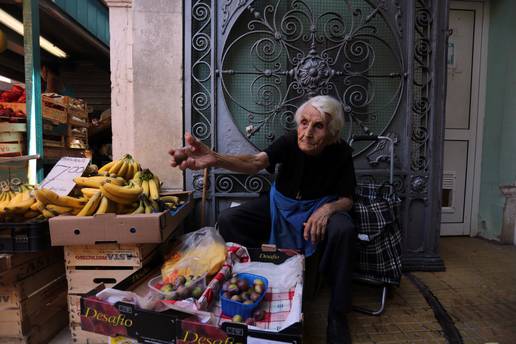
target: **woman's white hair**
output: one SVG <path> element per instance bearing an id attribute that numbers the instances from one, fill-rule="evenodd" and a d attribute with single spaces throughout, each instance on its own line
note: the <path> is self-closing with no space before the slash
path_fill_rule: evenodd
<path id="1" fill-rule="evenodd" d="M 297 110 L 295 114 L 295 121 L 299 126 L 301 119 L 301 115 L 306 105 L 311 105 L 315 108 L 322 114 L 327 114 L 329 118 L 328 126 L 332 141 L 332 142 L 336 142 L 340 137 L 340 133 L 344 126 L 344 117 L 341 103 L 333 97 L 325 95 L 320 95 L 311 98 L 301 105 Z"/>

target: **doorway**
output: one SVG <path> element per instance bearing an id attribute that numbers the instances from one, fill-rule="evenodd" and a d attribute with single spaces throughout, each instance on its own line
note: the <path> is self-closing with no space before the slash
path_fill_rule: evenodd
<path id="1" fill-rule="evenodd" d="M 442 208 L 441 235 L 470 235 L 475 217 L 474 207 L 478 207 L 478 196 L 475 197 L 480 171 L 479 165 L 481 144 L 482 126 L 481 116 L 483 109 L 483 94 L 482 89 L 485 84 L 485 80 L 482 76 L 482 50 L 487 48 L 481 46 L 484 42 L 485 15 L 484 4 L 480 2 L 455 1 L 450 3 L 449 22 L 450 35 L 448 45 L 447 74 L 447 92 L 444 149 L 442 196 Z"/>

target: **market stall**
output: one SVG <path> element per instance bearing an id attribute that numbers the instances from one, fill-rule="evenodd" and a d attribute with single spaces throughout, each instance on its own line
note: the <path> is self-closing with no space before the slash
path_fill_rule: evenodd
<path id="1" fill-rule="evenodd" d="M 34 186 L 22 182 L 0 194 L 0 251 L 7 261 L 0 273 L 0 294 L 5 296 L 0 307 L 12 313 L 25 315 L 19 319 L 6 315 L 6 319 L 16 324 L 17 328 L 1 323 L 0 328 L 1 337 L 33 343 L 44 343 L 69 321 L 73 338 L 78 342 L 105 343 L 107 338 L 80 329 L 80 298 L 92 289 L 100 285 L 110 287 L 136 272 L 158 256 L 161 249 L 165 250 L 174 236 L 183 231 L 183 222 L 193 208 L 190 192 L 163 192 L 158 176 L 143 167 L 129 154 L 98 168 L 87 158 L 64 157 L 59 160 L 41 183 Z M 47 333 L 34 337 L 36 322 L 44 314 L 49 317 L 44 321 L 52 321 L 55 327 Z M 52 294 L 52 302 L 47 302 L 42 308 L 43 296 L 32 299 L 31 291 L 39 288 Z"/>

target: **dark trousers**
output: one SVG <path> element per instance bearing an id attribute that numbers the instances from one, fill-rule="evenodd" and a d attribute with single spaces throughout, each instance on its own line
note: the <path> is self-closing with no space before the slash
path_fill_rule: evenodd
<path id="1" fill-rule="evenodd" d="M 331 287 L 331 298 L 329 311 L 342 314 L 351 310 L 351 280 L 353 268 L 353 253 L 356 234 L 351 217 L 345 212 L 340 212 L 332 215 L 328 221 L 325 238 L 318 246 L 318 250 L 322 249 L 322 256 L 319 267 L 319 271 L 324 273 Z M 247 202 L 237 207 L 227 209 L 220 213 L 218 221 L 218 226 L 220 233 L 227 242 L 234 242 L 249 247 L 259 247 L 264 243 L 268 243 L 271 229 L 271 222 L 268 193 Z"/>

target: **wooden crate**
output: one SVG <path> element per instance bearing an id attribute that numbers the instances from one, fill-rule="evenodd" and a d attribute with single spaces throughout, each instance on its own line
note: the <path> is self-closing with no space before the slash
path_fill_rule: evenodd
<path id="1" fill-rule="evenodd" d="M 26 123 L 0 123 L 0 156 L 16 156 L 23 155 L 25 148 L 25 140 L 24 136 L 26 131 Z"/>
<path id="2" fill-rule="evenodd" d="M 65 311 L 64 316 L 67 320 L 66 303 L 67 305 L 66 292 L 66 283 L 65 276 L 63 275 L 53 281 L 19 303 L 20 306 L 3 309 L 0 313 L 0 337 L 23 337 L 29 335 L 32 329 L 45 324 L 47 320 L 56 314 L 61 314 Z"/>
<path id="3" fill-rule="evenodd" d="M 0 281 L 0 309 L 3 309 L 16 307 L 20 307 L 21 303 L 32 294 L 36 292 L 40 289 L 63 275 L 65 271 L 63 262 L 57 262 L 17 282 L 8 282 Z"/>
<path id="4" fill-rule="evenodd" d="M 89 267 L 94 266 L 111 267 L 135 267 L 140 268 L 145 258 L 152 254 L 157 247 L 156 244 L 123 245 L 115 244 L 101 244 L 97 245 L 68 246 L 64 247 L 64 252 L 65 262 L 67 267 Z"/>
<path id="5" fill-rule="evenodd" d="M 42 114 L 43 118 L 51 120 L 60 123 L 67 123 L 68 118 L 67 111 L 68 101 L 68 97 L 64 96 L 44 94 L 42 97 Z"/>
<path id="6" fill-rule="evenodd" d="M 48 317 L 43 326 L 36 326 L 31 329 L 30 333 L 24 336 L 12 337 L 8 337 L 0 336 L 0 344 L 45 344 L 49 343 L 51 339 L 55 337 L 67 324 L 66 309 L 64 309 Z"/>
<path id="7" fill-rule="evenodd" d="M 62 248 L 55 248 L 53 249 L 35 253 L 9 254 L 0 254 L 0 285 L 5 286 L 11 286 L 15 283 L 24 280 L 25 278 L 33 276 L 37 273 L 54 264 L 61 265 L 64 271 L 63 257 Z"/>
<path id="8" fill-rule="evenodd" d="M 83 246 L 65 246 L 65 253 L 66 271 L 68 283 L 68 290 L 70 294 L 83 294 L 88 292 L 99 284 L 104 283 L 106 287 L 110 287 L 119 282 L 143 266 L 145 261 L 151 258 L 156 251 L 156 244 L 135 245 L 100 244 L 99 245 Z"/>
<path id="9" fill-rule="evenodd" d="M 78 126 L 70 124 L 68 128 L 67 141 L 67 145 L 69 148 L 73 148 L 86 149 L 88 146 L 88 128 L 83 126 Z"/>
<path id="10" fill-rule="evenodd" d="M 70 328 L 72 340 L 73 343 L 88 344 L 107 344 L 109 340 L 109 337 L 98 334 L 91 332 L 82 330 L 80 324 L 76 323 L 72 323 L 74 324 L 70 324 Z"/>

